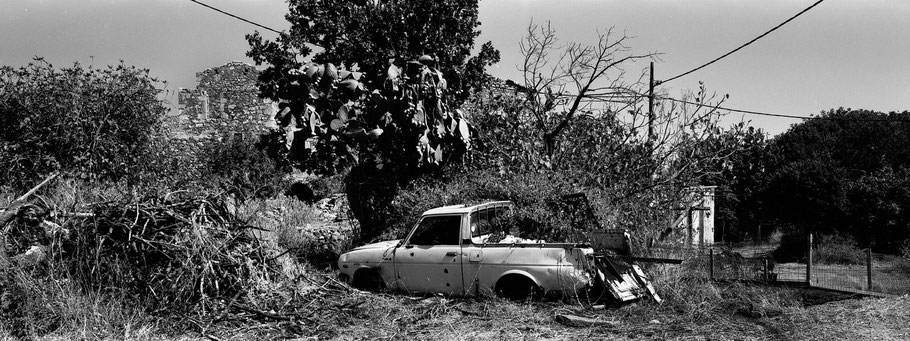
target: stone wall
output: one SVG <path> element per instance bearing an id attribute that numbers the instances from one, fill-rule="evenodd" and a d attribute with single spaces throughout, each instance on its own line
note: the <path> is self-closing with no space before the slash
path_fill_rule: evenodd
<path id="1" fill-rule="evenodd" d="M 255 136 L 275 127 L 274 116 L 277 111 L 277 105 L 269 100 L 259 98 L 256 82 L 259 72 L 254 66 L 241 62 L 234 61 L 221 66 L 210 68 L 196 74 L 197 84 L 195 89 L 180 88 L 178 94 L 178 109 L 166 117 L 165 125 L 172 139 L 198 144 L 211 139 L 219 140 L 233 136 Z"/>

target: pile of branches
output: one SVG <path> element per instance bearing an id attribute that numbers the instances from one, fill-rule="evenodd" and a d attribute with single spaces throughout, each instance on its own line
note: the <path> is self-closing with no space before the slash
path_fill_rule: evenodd
<path id="1" fill-rule="evenodd" d="M 245 294 L 259 282 L 275 274 L 273 253 L 253 234 L 256 229 L 235 217 L 219 197 L 206 198 L 193 198 L 177 201 L 155 198 L 142 201 L 101 203 L 93 205 L 93 212 L 71 222 L 72 240 L 61 254 L 85 289 L 118 290 L 144 303 L 152 310 L 169 311 L 191 309 L 203 311 L 227 299 L 235 299 Z"/>

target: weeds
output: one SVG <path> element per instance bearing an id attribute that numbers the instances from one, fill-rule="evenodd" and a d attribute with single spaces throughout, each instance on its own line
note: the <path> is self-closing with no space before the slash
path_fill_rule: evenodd
<path id="1" fill-rule="evenodd" d="M 53 263 L 50 268 L 39 270 L 50 275 L 42 275 L 29 270 L 17 268 L 8 270 L 3 300 L 2 319 L 7 330 L 0 326 L 0 335 L 6 333 L 13 337 L 25 337 L 31 335 L 61 334 L 78 336 L 83 339 L 120 339 L 141 338 L 148 335 L 161 333 L 157 319 L 146 313 L 139 302 L 116 291 L 106 290 L 85 291 L 73 278 L 60 276 L 66 276 L 66 270 L 58 268 L 61 264 Z"/>

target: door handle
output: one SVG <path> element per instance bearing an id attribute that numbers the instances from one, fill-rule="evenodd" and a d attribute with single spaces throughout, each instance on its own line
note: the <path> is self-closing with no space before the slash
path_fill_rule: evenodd
<path id="1" fill-rule="evenodd" d="M 446 256 L 457 256 L 458 254 L 458 252 L 451 251 L 446 253 Z"/>

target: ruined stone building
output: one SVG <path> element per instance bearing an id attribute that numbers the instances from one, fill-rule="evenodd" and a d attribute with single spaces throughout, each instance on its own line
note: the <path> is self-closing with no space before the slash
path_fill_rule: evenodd
<path id="1" fill-rule="evenodd" d="M 270 101 L 259 98 L 256 82 L 259 72 L 254 66 L 241 62 L 236 61 L 215 67 L 196 73 L 196 89 L 179 88 L 177 111 L 165 118 L 165 125 L 172 139 L 200 144 L 209 139 L 218 140 L 234 136 L 255 136 L 275 127 L 273 118 L 277 110 L 277 105 Z"/>

